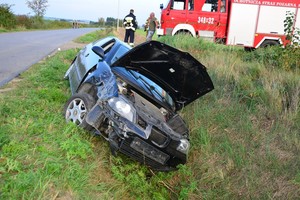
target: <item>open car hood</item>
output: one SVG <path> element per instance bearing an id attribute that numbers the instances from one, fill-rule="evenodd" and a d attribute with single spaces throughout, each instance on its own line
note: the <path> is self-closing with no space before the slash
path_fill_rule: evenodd
<path id="1" fill-rule="evenodd" d="M 162 87 L 173 99 L 176 105 L 176 110 L 178 110 L 200 97 L 214 89 L 213 83 L 206 70 L 206 67 L 189 54 L 157 41 L 148 41 L 132 49 L 119 59 L 113 63 L 111 67 L 121 66 L 139 72 Z"/>

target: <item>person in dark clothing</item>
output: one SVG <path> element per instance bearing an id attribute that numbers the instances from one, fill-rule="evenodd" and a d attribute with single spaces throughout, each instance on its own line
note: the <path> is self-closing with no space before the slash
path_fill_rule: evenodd
<path id="1" fill-rule="evenodd" d="M 129 43 L 129 45 L 133 47 L 134 45 L 134 41 L 135 31 L 137 27 L 136 16 L 134 15 L 134 11 L 135 10 L 131 9 L 129 14 L 125 16 L 123 24 L 124 24 L 125 30 L 125 35 L 124 42 L 128 43 L 128 40 L 130 40 Z"/>

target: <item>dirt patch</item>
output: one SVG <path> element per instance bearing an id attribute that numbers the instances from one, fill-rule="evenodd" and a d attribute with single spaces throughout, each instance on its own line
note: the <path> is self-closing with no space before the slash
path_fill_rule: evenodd
<path id="1" fill-rule="evenodd" d="M 145 35 L 140 35 L 142 34 L 135 33 L 135 40 L 134 42 L 135 46 L 136 46 L 146 41 L 146 32 Z M 125 33 L 125 29 L 124 28 L 120 28 L 118 31 L 114 31 L 114 35 L 122 41 L 124 40 Z"/>
<path id="2" fill-rule="evenodd" d="M 80 49 L 85 47 L 87 44 L 83 43 L 77 43 L 73 41 L 71 41 L 67 43 L 60 47 L 60 50 L 66 50 L 76 48 L 80 48 Z"/>

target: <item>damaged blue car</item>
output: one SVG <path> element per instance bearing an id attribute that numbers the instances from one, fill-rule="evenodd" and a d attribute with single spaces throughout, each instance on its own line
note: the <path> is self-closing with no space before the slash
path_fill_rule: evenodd
<path id="1" fill-rule="evenodd" d="M 157 41 L 149 41 L 132 48 L 115 37 L 106 37 L 88 45 L 78 53 L 66 73 L 64 78 L 69 80 L 72 95 L 64 107 L 64 114 L 67 122 L 71 122 L 85 129 L 96 133 L 102 136 L 109 142 L 111 150 L 114 155 L 120 152 L 150 167 L 155 170 L 164 171 L 174 170 L 180 164 L 186 164 L 190 146 L 188 126 L 177 112 L 192 102 L 211 91 L 214 87 L 205 67 L 187 52 L 183 52 L 177 49 Z"/>

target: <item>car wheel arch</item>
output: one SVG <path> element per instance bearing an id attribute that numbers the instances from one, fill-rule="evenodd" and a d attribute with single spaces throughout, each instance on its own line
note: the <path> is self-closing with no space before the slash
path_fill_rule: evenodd
<path id="1" fill-rule="evenodd" d="M 280 45 L 280 41 L 276 39 L 265 39 L 261 44 L 259 47 L 262 48 L 264 48 L 272 46 L 279 46 Z"/>
<path id="2" fill-rule="evenodd" d="M 82 83 L 78 89 L 77 88 L 77 93 L 86 93 L 88 94 L 95 99 L 96 102 L 97 98 L 97 86 L 91 82 L 89 81 Z"/>

